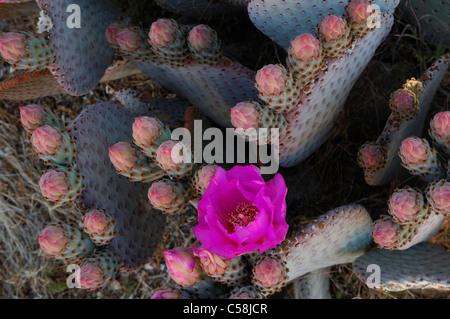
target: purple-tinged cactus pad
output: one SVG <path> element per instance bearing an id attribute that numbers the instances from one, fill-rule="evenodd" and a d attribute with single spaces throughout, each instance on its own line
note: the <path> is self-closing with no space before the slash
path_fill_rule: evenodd
<path id="1" fill-rule="evenodd" d="M 251 99 L 256 100 L 259 93 L 254 86 L 255 73 L 236 62 L 226 58 L 222 58 L 216 65 L 212 66 L 204 65 L 193 61 L 182 67 L 171 67 L 165 64 L 159 65 L 151 63 L 139 63 L 135 64 L 142 70 L 142 72 L 161 84 L 163 86 L 188 99 L 191 105 L 198 107 L 203 111 L 214 121 L 220 125 L 230 127 L 230 109 L 239 102 Z"/>
<path id="2" fill-rule="evenodd" d="M 353 264 L 353 270 L 361 280 L 371 288 L 384 291 L 401 291 L 409 289 L 415 289 L 432 288 L 450 290 L 450 253 L 441 247 L 430 243 L 421 243 L 409 249 L 400 251 L 393 251 L 382 249 L 378 249 L 370 252 L 357 259 Z"/>
<path id="3" fill-rule="evenodd" d="M 377 143 L 385 148 L 386 152 L 385 157 L 385 165 L 380 169 L 375 172 L 371 172 L 367 171 L 365 175 L 366 182 L 370 185 L 374 186 L 389 183 L 393 178 L 398 177 L 400 173 L 407 173 L 401 167 L 401 158 L 397 155 L 401 144 L 408 136 L 420 136 L 422 131 L 424 122 L 432 101 L 441 81 L 445 74 L 450 63 L 450 55 L 446 54 L 438 60 L 429 68 L 425 71 L 420 80 L 423 85 L 423 91 L 420 97 L 418 106 L 420 110 L 418 114 L 415 118 L 408 121 L 397 121 L 392 112 L 381 134 L 377 140 Z"/>
<path id="4" fill-rule="evenodd" d="M 272 0 L 252 0 L 248 6 L 248 12 L 251 20 L 256 27 L 274 41 L 287 50 L 292 39 L 303 33 L 315 33 L 317 25 L 320 24 L 322 18 L 330 14 L 341 16 L 345 15 L 345 8 L 350 1 L 323 0 L 325 1 L 308 0 L 304 1 L 288 0 L 284 1 Z M 382 12 L 390 11 L 396 7 L 399 1 L 397 0 L 381 0 L 373 2 L 378 5 Z"/>
<path id="5" fill-rule="evenodd" d="M 285 116 L 289 123 L 286 134 L 280 141 L 280 165 L 284 167 L 290 167 L 304 160 L 325 142 L 331 133 L 337 115 L 342 109 L 349 92 L 361 73 L 369 62 L 378 46 L 389 32 L 393 22 L 393 17 L 385 13 L 381 19 L 381 27 L 370 32 L 363 38 L 358 38 L 353 48 L 345 55 L 338 59 L 329 60 L 327 73 L 320 73 L 315 84 L 310 92 L 301 94 L 299 104 Z"/>
<path id="6" fill-rule="evenodd" d="M 293 238 L 283 243 L 280 248 L 275 248 L 278 255 L 286 262 L 288 283 L 295 280 L 309 272 L 335 265 L 353 262 L 357 258 L 363 254 L 369 247 L 372 241 L 372 220 L 366 209 L 360 205 L 354 204 L 337 208 L 319 217 L 313 222 L 309 224 Z"/>
<path id="7" fill-rule="evenodd" d="M 145 98 L 142 93 L 131 89 L 123 89 L 114 92 L 114 96 L 124 107 L 138 115 L 144 115 L 158 118 L 163 123 L 167 125 L 171 128 L 183 127 L 185 120 L 185 112 L 191 106 L 186 100 L 176 97 L 171 99 L 153 98 Z"/>
<path id="8" fill-rule="evenodd" d="M 55 52 L 55 63 L 48 67 L 60 84 L 69 94 L 78 96 L 85 94 L 93 89 L 101 79 L 112 60 L 115 51 L 108 45 L 105 34 L 106 29 L 116 18 L 117 14 L 114 5 L 108 0 L 79 0 L 75 2 L 71 0 L 52 1 L 48 0 L 37 0 L 39 6 L 52 21 L 53 26 L 48 33 L 49 41 Z M 80 9 L 80 27 L 69 27 L 68 21 L 73 21 L 71 16 L 77 12 L 69 10 L 71 5 L 78 5 Z"/>
<path id="9" fill-rule="evenodd" d="M 108 153 L 108 146 L 124 140 L 130 139 L 132 135 L 132 126 L 135 115 L 119 105 L 111 103 L 100 103 L 86 108 L 78 117 L 70 127 L 70 133 L 77 146 L 77 155 L 76 159 L 77 167 L 85 178 L 84 182 L 85 188 L 81 195 L 80 202 L 85 209 L 97 208 L 106 210 L 116 221 L 115 227 L 117 234 L 111 242 L 110 247 L 122 260 L 122 271 L 129 271 L 137 269 L 146 263 L 148 259 L 153 253 L 162 238 L 162 232 L 165 225 L 165 219 L 159 211 L 154 210 L 148 202 L 146 185 L 142 183 L 132 183 L 126 178 L 118 174 L 110 161 Z"/>
<path id="10" fill-rule="evenodd" d="M 326 268 L 322 269 L 319 269 L 306 274 L 296 281 L 294 283 L 294 289 L 295 299 L 331 299 L 330 286 L 330 277 L 329 279 L 330 268 Z"/>
<path id="11" fill-rule="evenodd" d="M 450 13 L 450 7 L 448 1 L 436 1 L 416 0 L 412 0 L 411 3 L 415 11 L 415 14 L 419 20 L 420 26 L 422 30 L 425 40 L 433 44 L 440 44 L 448 46 L 450 45 L 450 21 L 449 17 Z M 406 10 L 413 20 L 414 15 L 410 6 L 408 2 Z"/>

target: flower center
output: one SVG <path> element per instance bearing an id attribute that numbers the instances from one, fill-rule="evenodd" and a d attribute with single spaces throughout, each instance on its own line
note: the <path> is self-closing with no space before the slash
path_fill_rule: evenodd
<path id="1" fill-rule="evenodd" d="M 256 207 L 255 203 L 249 204 L 241 203 L 236 206 L 236 207 L 234 211 L 230 214 L 229 219 L 230 224 L 233 226 L 233 232 L 236 225 L 243 227 L 244 227 L 255 220 L 255 216 L 259 211 Z"/>

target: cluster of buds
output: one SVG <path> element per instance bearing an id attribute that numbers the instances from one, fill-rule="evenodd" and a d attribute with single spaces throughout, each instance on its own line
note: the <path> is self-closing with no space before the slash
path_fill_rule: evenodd
<path id="1" fill-rule="evenodd" d="M 257 72 L 255 85 L 259 92 L 258 97 L 265 102 L 264 106 L 252 101 L 237 103 L 231 110 L 231 122 L 236 129 L 244 131 L 248 129 L 269 128 L 277 128 L 279 132 L 279 138 L 283 138 L 288 130 L 288 117 L 301 103 L 301 95 L 310 93 L 312 88 L 321 72 L 327 72 L 328 60 L 343 56 L 351 47 L 356 37 L 362 37 L 369 31 L 375 28 L 370 22 L 373 17 L 370 4 L 365 1 L 353 1 L 347 8 L 347 18 L 330 14 L 322 19 L 317 29 L 318 36 L 308 33 L 300 34 L 291 40 L 286 61 L 286 67 L 279 65 L 266 65 Z"/>
<path id="2" fill-rule="evenodd" d="M 106 31 L 106 35 L 109 45 L 113 47 L 127 57 L 140 62 L 151 62 L 168 65 L 172 67 L 180 67 L 192 62 L 196 62 L 200 64 L 215 65 L 220 59 L 222 55 L 220 42 L 215 31 L 206 25 L 200 25 L 196 26 L 190 30 L 180 25 L 173 19 L 159 19 L 153 22 L 147 34 L 139 28 L 116 22 L 111 24 Z"/>
<path id="3" fill-rule="evenodd" d="M 125 142 L 119 142 L 109 147 L 109 157 L 117 172 L 121 175 L 128 177 L 130 181 L 153 182 L 148 190 L 148 198 L 151 205 L 165 214 L 176 214 L 184 211 L 201 196 L 208 186 L 210 181 L 214 176 L 217 169 L 217 165 L 206 165 L 199 167 L 194 164 L 194 158 L 189 146 L 187 146 L 181 141 L 171 139 L 172 133 L 158 118 L 142 116 L 135 118 L 132 128 L 133 143 Z"/>
<path id="4" fill-rule="evenodd" d="M 404 140 L 400 146 L 399 155 L 402 161 L 402 165 L 408 169 L 411 174 L 417 175 L 422 179 L 428 181 L 429 185 L 423 192 L 419 189 L 414 189 L 408 186 L 395 190 L 389 198 L 388 205 L 390 216 L 384 216 L 375 222 L 373 228 L 373 237 L 375 241 L 381 248 L 390 249 L 406 249 L 417 243 L 428 239 L 440 226 L 450 212 L 450 185 L 448 173 L 449 169 L 445 171 L 441 169 L 443 165 L 438 158 L 444 158 L 447 166 L 449 162 L 448 155 L 445 151 L 445 136 L 447 128 L 447 120 L 448 112 L 442 112 L 435 115 L 430 124 L 429 132 L 438 150 L 443 150 L 439 157 L 438 152 L 424 139 L 410 137 Z"/>
<path id="5" fill-rule="evenodd" d="M 194 287 L 204 274 L 211 276 L 224 274 L 230 266 L 231 260 L 226 259 L 208 251 L 201 247 L 194 246 L 190 248 L 178 247 L 163 252 L 168 270 L 171 277 L 176 283 L 183 287 Z"/>

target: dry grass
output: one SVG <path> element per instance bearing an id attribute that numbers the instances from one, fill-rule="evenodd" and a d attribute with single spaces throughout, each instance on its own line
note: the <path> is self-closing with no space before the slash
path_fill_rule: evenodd
<path id="1" fill-rule="evenodd" d="M 161 247 L 142 270 L 128 274 L 123 274 L 103 291 L 89 292 L 66 288 L 66 266 L 63 262 L 50 260 L 39 251 L 37 236 L 46 224 L 57 220 L 78 223 L 81 215 L 71 206 L 52 206 L 41 197 L 37 183 L 45 168 L 35 155 L 26 132 L 19 125 L 18 103 L 0 102 L 0 298 L 149 298 L 156 290 L 167 287 L 172 283 L 164 264 L 162 251 L 178 246 L 188 246 L 196 243 L 191 228 L 197 223 L 194 212 L 169 217 Z M 390 38 L 383 44 L 356 84 L 340 117 L 333 135 L 316 153 L 303 163 L 293 168 L 279 170 L 285 177 L 289 186 L 288 205 L 288 218 L 292 232 L 329 210 L 342 205 L 354 202 L 364 205 L 374 218 L 387 211 L 386 202 L 392 187 L 371 187 L 365 184 L 362 173 L 355 160 L 358 147 L 368 140 L 374 140 L 382 130 L 389 111 L 387 106 L 390 92 L 400 87 L 406 78 L 419 75 L 437 56 L 440 49 L 429 47 L 421 40 L 416 27 L 405 23 L 399 18 Z M 250 24 L 230 17 L 228 20 L 206 21 L 218 30 L 225 46 L 225 54 L 235 58 L 248 67 L 255 70 L 269 63 L 278 63 L 284 59 L 284 53 Z M 133 87 L 153 96 L 168 94 L 147 78 L 139 75 L 101 85 L 84 97 L 55 96 L 28 102 L 48 105 L 68 124 L 77 116 L 83 107 L 101 101 L 110 99 L 109 89 Z M 377 292 L 367 288 L 351 271 L 351 265 L 339 265 L 331 269 L 332 294 L 336 298 L 444 298 L 449 295 L 427 291 L 394 293 Z M 117 0 L 122 9 L 133 8 L 129 13 L 134 21 L 143 21 L 143 25 L 147 26 L 158 17 L 171 15 L 160 10 L 150 2 L 127 1 Z M 432 114 L 448 108 L 450 97 L 450 76 L 447 75 L 439 89 L 432 107 Z M 450 250 L 450 221 L 430 240 Z M 22 21 L 12 21 L 0 26 L 2 32 L 16 26 L 21 29 L 31 27 L 31 22 L 27 19 Z M 9 77 L 9 68 L 6 64 L 1 67 L 0 80 Z M 279 298 L 292 297 L 292 291 L 288 288 Z"/>

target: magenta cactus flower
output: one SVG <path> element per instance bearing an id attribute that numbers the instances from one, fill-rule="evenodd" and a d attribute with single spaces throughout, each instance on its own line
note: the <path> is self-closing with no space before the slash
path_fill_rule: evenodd
<path id="1" fill-rule="evenodd" d="M 446 112 L 441 112 L 436 114 L 433 118 L 430 123 L 431 130 L 434 134 L 436 136 L 440 139 L 445 140 L 449 140 L 450 138 L 450 111 L 444 111 Z"/>
<path id="2" fill-rule="evenodd" d="M 40 190 L 45 199 L 52 201 L 58 201 L 65 197 L 68 193 L 70 188 L 69 182 L 64 172 L 53 170 L 51 170 L 42 175 L 39 182 Z"/>
<path id="3" fill-rule="evenodd" d="M 271 288 L 279 286 L 283 281 L 285 275 L 284 266 L 282 262 L 278 260 L 271 258 L 264 258 L 257 263 L 253 269 L 253 280 L 257 281 L 261 285 L 265 288 Z"/>
<path id="4" fill-rule="evenodd" d="M 397 218 L 401 222 L 406 222 L 415 219 L 420 213 L 422 207 L 423 201 L 423 196 L 419 193 L 408 187 L 404 189 L 398 189 L 394 191 L 389 200 L 388 205 L 390 214 Z"/>
<path id="5" fill-rule="evenodd" d="M 36 152 L 42 155 L 52 155 L 56 153 L 64 142 L 64 139 L 61 132 L 58 128 L 52 126 L 46 125 L 41 127 L 37 127 L 34 131 L 31 137 L 31 141 L 32 145 Z"/>
<path id="6" fill-rule="evenodd" d="M 350 21 L 356 24 L 360 24 L 365 23 L 371 14 L 370 7 L 370 3 L 365 1 L 351 1 L 348 6 L 347 5 L 346 11 L 350 19 Z"/>
<path id="7" fill-rule="evenodd" d="M 115 44 L 117 44 L 121 50 L 129 52 L 132 52 L 138 50 L 140 46 L 141 39 L 139 35 L 136 31 L 131 28 L 124 28 L 116 33 L 115 36 Z M 109 31 L 113 32 L 113 29 Z M 112 36 L 112 34 L 109 35 Z"/>
<path id="8" fill-rule="evenodd" d="M 296 36 L 291 42 L 291 45 L 289 50 L 292 55 L 297 59 L 305 62 L 306 61 L 320 57 L 321 53 L 322 53 L 322 49 L 320 41 L 311 34 L 307 33 Z"/>
<path id="9" fill-rule="evenodd" d="M 210 48 L 216 44 L 217 39 L 215 35 L 215 31 L 206 25 L 197 25 L 189 31 L 188 40 L 190 45 L 194 50 L 199 52 Z"/>
<path id="10" fill-rule="evenodd" d="M 426 140 L 415 137 L 409 137 L 403 141 L 401 145 L 399 150 L 399 154 L 405 164 L 413 165 L 425 162 L 428 158 L 431 152 L 429 144 Z"/>
<path id="11" fill-rule="evenodd" d="M 256 77 L 256 86 L 260 93 L 267 96 L 274 95 L 279 95 L 283 93 L 286 89 L 286 85 L 288 78 L 286 69 L 281 65 L 276 65 L 270 64 L 265 66 L 257 72 Z"/>
<path id="12" fill-rule="evenodd" d="M 166 47 L 175 41 L 178 30 L 178 25 L 174 20 L 170 19 L 159 19 L 152 24 L 149 33 L 149 41 L 154 45 L 160 47 Z"/>
<path id="13" fill-rule="evenodd" d="M 130 173 L 135 167 L 138 161 L 137 152 L 135 148 L 131 144 L 127 142 L 119 142 L 109 147 L 109 156 L 112 163 L 118 172 Z"/>
<path id="14" fill-rule="evenodd" d="M 398 225 L 388 219 L 379 219 L 374 222 L 372 235 L 374 240 L 381 248 L 385 248 L 390 249 L 398 243 L 399 239 L 399 234 Z"/>
<path id="15" fill-rule="evenodd" d="M 101 264 L 93 262 L 89 262 L 82 265 L 80 272 L 80 284 L 82 288 L 89 290 L 93 290 L 102 287 L 104 283 L 104 277 L 102 268 Z"/>
<path id="16" fill-rule="evenodd" d="M 148 197 L 151 204 L 156 208 L 163 210 L 171 208 L 172 204 L 174 203 L 177 198 L 177 192 L 174 186 L 164 180 L 160 180 L 153 183 L 148 191 Z"/>
<path id="17" fill-rule="evenodd" d="M 0 37 L 0 54 L 8 63 L 13 64 L 20 62 L 21 58 L 25 55 L 27 50 L 26 45 L 26 37 L 24 34 L 17 32 L 9 32 Z"/>
<path id="18" fill-rule="evenodd" d="M 284 180 L 280 174 L 276 174 L 274 178 L 266 183 L 262 177 L 259 169 L 255 166 L 236 166 L 227 172 L 219 166 L 214 178 L 203 195 L 197 207 L 199 224 L 194 227 L 194 234 L 205 249 L 222 257 L 232 259 L 243 254 L 253 252 L 257 249 L 261 253 L 276 246 L 284 240 L 288 229 L 288 225 L 285 220 L 286 214 L 286 203 L 285 199 L 287 190 Z"/>
<path id="19" fill-rule="evenodd" d="M 348 28 L 347 23 L 345 19 L 339 16 L 333 15 L 329 15 L 322 20 L 320 27 L 320 34 L 324 37 L 326 41 L 331 41 L 339 39 L 345 35 Z"/>
<path id="20" fill-rule="evenodd" d="M 26 105 L 28 106 L 19 107 L 20 113 L 21 122 L 25 129 L 29 130 L 27 131 L 32 131 L 43 124 L 44 121 L 46 116 L 46 111 L 42 106 L 36 105 Z"/>
<path id="21" fill-rule="evenodd" d="M 182 286 L 193 286 L 199 280 L 202 273 L 202 270 L 200 266 L 197 262 L 197 258 L 193 254 L 188 248 L 180 247 L 175 247 L 174 249 L 165 251 L 163 253 L 169 273 L 172 279 L 176 282 Z"/>
<path id="22" fill-rule="evenodd" d="M 154 293 L 151 298 L 152 299 L 181 299 L 181 292 L 178 290 L 171 288 L 170 288 L 163 290 L 159 290 Z"/>
<path id="23" fill-rule="evenodd" d="M 233 126 L 237 128 L 241 128 L 245 130 L 253 128 L 255 129 L 258 128 L 258 123 L 259 125 L 261 115 L 253 103 L 247 102 L 241 102 L 235 105 L 231 110 L 231 121 Z"/>
<path id="24" fill-rule="evenodd" d="M 215 254 L 210 252 L 202 247 L 195 246 L 191 248 L 192 253 L 193 251 L 194 256 L 198 258 L 199 263 L 207 275 L 211 276 L 216 275 L 220 275 L 226 272 L 229 267 L 231 263 L 231 260 L 219 256 Z"/>
<path id="25" fill-rule="evenodd" d="M 47 254 L 53 256 L 58 256 L 64 251 L 67 246 L 69 242 L 69 238 L 67 238 L 65 231 L 63 227 L 57 224 L 50 224 L 41 231 L 39 235 L 39 244 L 41 249 Z"/>

